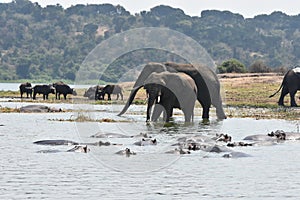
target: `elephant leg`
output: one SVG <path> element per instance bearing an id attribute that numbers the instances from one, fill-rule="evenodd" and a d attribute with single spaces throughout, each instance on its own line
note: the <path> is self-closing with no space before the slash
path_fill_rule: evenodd
<path id="1" fill-rule="evenodd" d="M 108 93 L 108 98 L 109 102 L 111 99 L 111 95 L 112 94 Z"/>
<path id="2" fill-rule="evenodd" d="M 193 122 L 192 118 L 194 113 L 193 112 L 194 108 L 194 104 L 193 106 L 189 105 L 191 107 L 189 107 L 182 109 L 182 110 L 184 114 L 186 124 L 187 123 L 191 122 L 192 120 Z"/>
<path id="3" fill-rule="evenodd" d="M 202 112 L 202 119 L 209 119 L 209 117 L 210 105 L 201 104 L 202 106 L 203 111 Z"/>
<path id="4" fill-rule="evenodd" d="M 283 106 L 284 106 L 284 98 L 289 92 L 287 87 L 285 86 L 283 86 L 280 97 L 278 103 L 278 105 Z"/>
<path id="5" fill-rule="evenodd" d="M 120 92 L 121 100 L 123 100 L 123 94 L 121 93 Z"/>
<path id="6" fill-rule="evenodd" d="M 155 104 L 155 105 L 151 119 L 152 121 L 156 122 L 161 114 L 164 110 L 163 106 L 159 104 Z"/>
<path id="7" fill-rule="evenodd" d="M 64 94 L 64 98 L 66 101 L 66 98 L 67 94 Z"/>
<path id="8" fill-rule="evenodd" d="M 295 95 L 297 91 L 293 92 L 290 92 L 290 103 L 291 107 L 297 107 L 297 105 L 295 99 Z"/>
<path id="9" fill-rule="evenodd" d="M 117 93 L 117 97 L 116 100 L 120 99 L 119 98 L 119 93 Z"/>
<path id="10" fill-rule="evenodd" d="M 169 105 L 165 105 L 164 108 L 165 106 L 165 112 L 164 121 L 169 122 L 171 117 L 173 113 L 173 107 Z"/>

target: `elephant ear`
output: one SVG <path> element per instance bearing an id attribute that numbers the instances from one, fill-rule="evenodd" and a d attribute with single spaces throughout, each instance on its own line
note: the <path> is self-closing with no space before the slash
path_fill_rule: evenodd
<path id="1" fill-rule="evenodd" d="M 118 115 L 119 116 L 120 116 L 125 113 L 131 104 L 134 99 L 135 96 L 138 91 L 142 86 L 143 88 L 143 85 L 136 87 L 133 88 L 130 94 L 129 99 L 128 99 L 126 104 L 125 105 L 123 109 Z"/>

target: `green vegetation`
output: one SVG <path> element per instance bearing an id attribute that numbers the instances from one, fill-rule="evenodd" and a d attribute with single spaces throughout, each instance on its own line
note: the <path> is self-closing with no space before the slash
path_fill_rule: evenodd
<path id="1" fill-rule="evenodd" d="M 225 61 L 218 67 L 219 74 L 220 73 L 244 73 L 246 72 L 246 68 L 245 65 L 238 61 L 239 60 L 233 59 L 229 59 L 231 60 Z"/>
<path id="2" fill-rule="evenodd" d="M 136 14 L 131 14 L 120 5 L 114 6 L 110 4 L 75 5 L 65 9 L 58 4 L 43 8 L 37 3 L 33 3 L 27 0 L 15 0 L 10 3 L 0 3 L 0 81 L 26 80 L 47 82 L 51 83 L 55 80 L 66 80 L 63 82 L 72 82 L 76 77 L 76 73 L 89 52 L 101 42 L 115 34 L 123 32 L 130 29 L 142 27 L 166 27 L 183 33 L 197 41 L 205 48 L 218 65 L 232 58 L 237 59 L 247 67 L 259 60 L 269 67 L 290 67 L 299 64 L 300 51 L 300 33 L 298 25 L 300 16 L 289 16 L 281 12 L 274 12 L 269 15 L 259 15 L 253 18 L 246 19 L 241 15 L 225 11 L 208 10 L 201 12 L 201 16 L 188 16 L 181 10 L 166 6 L 157 6 L 148 11 L 142 11 Z M 183 61 L 182 58 L 160 50 L 147 49 L 128 53 L 112 63 L 99 63 L 99 66 L 105 67 L 110 66 L 101 79 L 106 82 L 116 82 L 130 69 L 146 62 L 153 61 Z M 98 80 L 99 73 L 94 69 L 90 69 L 87 80 Z M 111 47 L 111 51 L 116 50 Z"/>

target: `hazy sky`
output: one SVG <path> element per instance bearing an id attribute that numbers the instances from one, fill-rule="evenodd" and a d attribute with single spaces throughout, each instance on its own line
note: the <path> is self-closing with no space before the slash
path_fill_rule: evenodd
<path id="1" fill-rule="evenodd" d="M 228 10 L 232 12 L 241 14 L 245 17 L 253 17 L 259 14 L 269 14 L 275 11 L 281 11 L 287 14 L 292 15 L 298 15 L 300 12 L 300 1 L 296 0 L 30 0 L 33 2 L 37 2 L 44 7 L 49 4 L 54 5 L 58 3 L 66 8 L 72 5 L 81 4 L 95 4 L 110 3 L 114 5 L 121 5 L 132 14 L 137 13 L 144 10 L 148 11 L 152 8 L 158 5 L 169 5 L 169 6 L 182 9 L 186 14 L 193 16 L 200 16 L 201 11 L 209 9 L 224 10 Z M 0 0 L 0 2 L 10 2 L 13 0 Z"/>

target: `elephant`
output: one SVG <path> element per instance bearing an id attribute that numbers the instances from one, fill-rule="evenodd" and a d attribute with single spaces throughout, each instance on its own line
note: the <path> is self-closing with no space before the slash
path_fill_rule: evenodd
<path id="1" fill-rule="evenodd" d="M 33 88 L 33 99 L 36 99 L 36 95 L 39 94 L 43 94 L 43 98 L 44 100 L 49 98 L 48 97 L 48 96 L 50 93 L 55 94 L 55 88 L 51 85 L 35 85 Z"/>
<path id="2" fill-rule="evenodd" d="M 27 82 L 25 83 L 23 83 L 19 86 L 21 99 L 23 98 L 23 93 L 26 93 L 28 99 L 29 96 L 32 97 L 32 87 L 31 83 Z"/>
<path id="3" fill-rule="evenodd" d="M 296 67 L 298 68 L 291 69 L 285 74 L 281 85 L 279 89 L 273 94 L 268 97 L 270 98 L 276 95 L 281 89 L 282 88 L 281 94 L 277 105 L 284 106 L 284 98 L 289 92 L 290 96 L 290 106 L 293 107 L 297 107 L 297 105 L 295 99 L 295 95 L 297 92 L 297 90 L 300 90 L 300 67 Z"/>
<path id="4" fill-rule="evenodd" d="M 104 97 L 106 93 L 108 96 L 108 100 L 111 100 L 111 94 L 117 94 L 117 99 L 115 100 L 118 100 L 120 94 L 121 98 L 122 101 L 123 99 L 122 87 L 118 85 L 107 85 L 103 88 L 98 87 L 96 91 L 95 96 L 96 100 L 104 100 Z"/>
<path id="5" fill-rule="evenodd" d="M 168 62 L 166 63 L 150 63 L 146 64 L 136 81 L 134 85 L 130 95 L 122 111 L 118 115 L 120 116 L 126 112 L 128 108 L 131 104 L 140 86 L 142 86 L 144 82 L 151 73 L 156 72 L 161 72 L 165 71 L 174 72 L 180 72 L 185 73 L 193 78 L 197 87 L 197 99 L 201 105 L 203 109 L 202 118 L 205 119 L 209 119 L 209 112 L 211 105 L 216 106 L 216 113 L 218 119 L 227 119 L 222 106 L 222 102 L 220 94 L 220 84 L 218 78 L 214 72 L 210 69 L 204 66 L 200 65 L 196 67 L 190 64 L 183 64 Z"/>
<path id="6" fill-rule="evenodd" d="M 76 91 L 72 88 L 70 88 L 70 86 L 60 81 L 55 83 L 54 82 L 53 86 L 55 89 L 56 99 L 59 99 L 60 101 L 60 95 L 63 94 L 65 100 L 66 100 L 67 94 L 71 94 L 75 96 L 77 95 Z"/>
<path id="7" fill-rule="evenodd" d="M 197 91 L 197 87 L 194 81 L 191 77 L 184 73 L 174 73 L 166 71 L 165 72 L 157 73 L 155 72 L 149 75 L 149 76 L 144 82 L 144 87 L 148 95 L 147 117 L 146 121 L 150 120 L 151 109 L 154 103 L 156 103 L 154 109 L 152 116 L 152 121 L 156 121 L 160 115 L 163 110 L 164 112 L 164 121 L 168 122 L 172 116 L 173 112 L 173 108 L 177 108 L 182 109 L 185 117 L 185 122 L 189 122 L 192 120 L 194 112 L 194 107 L 196 99 Z M 157 100 L 159 96 L 159 101 Z"/>

